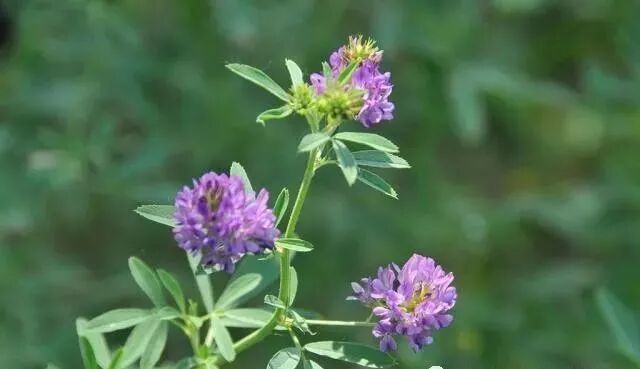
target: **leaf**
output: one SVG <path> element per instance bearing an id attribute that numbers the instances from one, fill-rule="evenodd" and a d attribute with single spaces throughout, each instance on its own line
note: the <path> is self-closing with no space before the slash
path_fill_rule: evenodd
<path id="1" fill-rule="evenodd" d="M 386 181 L 376 174 L 362 168 L 358 168 L 358 175 L 357 179 L 361 182 L 369 186 L 374 189 L 383 193 L 395 199 L 398 199 L 398 194 Z"/>
<path id="2" fill-rule="evenodd" d="M 121 361 L 122 367 L 128 367 L 141 357 L 159 326 L 160 326 L 161 322 L 157 320 L 151 320 L 140 324 L 133 329 L 127 339 L 123 348 L 123 355 Z"/>
<path id="3" fill-rule="evenodd" d="M 281 350 L 276 353 L 270 360 L 267 365 L 267 369 L 296 369 L 300 361 L 301 355 L 300 350 L 294 347 L 290 347 Z"/>
<path id="4" fill-rule="evenodd" d="M 123 355 L 123 348 L 121 347 L 114 352 L 111 362 L 109 365 L 108 369 L 119 369 L 123 367 L 121 364 L 121 360 Z"/>
<path id="5" fill-rule="evenodd" d="M 303 240 L 295 238 L 282 238 L 275 240 L 275 245 L 282 248 L 295 251 L 302 252 L 308 252 L 312 251 L 314 247 L 310 242 Z"/>
<path id="6" fill-rule="evenodd" d="M 289 299 L 288 304 L 290 307 L 294 303 L 298 288 L 298 278 L 297 273 L 294 267 L 290 265 L 290 280 L 289 295 Z"/>
<path id="7" fill-rule="evenodd" d="M 261 124 L 264 126 L 267 120 L 271 120 L 282 119 L 292 114 L 293 111 L 290 105 L 284 105 L 284 106 L 277 108 L 270 109 L 260 113 L 256 119 L 256 122 Z"/>
<path id="8" fill-rule="evenodd" d="M 179 311 L 172 307 L 166 306 L 159 309 L 157 309 L 154 315 L 154 319 L 159 320 L 172 320 L 177 318 L 181 316 L 182 315 Z"/>
<path id="9" fill-rule="evenodd" d="M 351 61 L 340 73 L 338 77 L 338 83 L 342 85 L 348 82 L 355 71 L 358 67 L 360 62 L 356 61 Z"/>
<path id="10" fill-rule="evenodd" d="M 290 97 L 282 87 L 281 87 L 267 75 L 262 71 L 256 68 L 247 65 L 239 64 L 227 64 L 226 67 L 233 72 L 242 77 L 262 87 L 277 97 L 284 101 L 289 101 Z"/>
<path id="11" fill-rule="evenodd" d="M 200 264 L 199 262 L 199 258 L 189 253 L 187 253 L 188 260 L 196 281 L 197 286 L 204 304 L 206 311 L 209 312 L 213 311 L 214 302 L 213 293 L 213 289 L 208 275 L 198 275 L 196 272 Z"/>
<path id="12" fill-rule="evenodd" d="M 235 350 L 233 346 L 233 342 L 231 337 L 228 331 L 221 321 L 216 316 L 212 316 L 210 322 L 212 326 L 214 334 L 214 339 L 217 346 L 224 359 L 230 362 L 234 361 L 236 356 Z"/>
<path id="13" fill-rule="evenodd" d="M 299 313 L 294 310 L 291 309 L 289 312 L 294 321 L 294 326 L 304 333 L 315 335 L 315 334 L 309 327 L 309 326 L 304 317 L 302 317 Z"/>
<path id="14" fill-rule="evenodd" d="M 89 341 L 86 337 L 79 337 L 79 342 L 82 360 L 85 369 L 98 369 L 97 361 L 92 347 Z"/>
<path id="15" fill-rule="evenodd" d="M 166 305 L 160 282 L 158 278 L 151 268 L 150 268 L 141 260 L 135 257 L 130 257 L 128 262 L 130 271 L 134 279 L 138 285 L 143 291 L 152 301 L 158 307 Z"/>
<path id="16" fill-rule="evenodd" d="M 78 336 L 83 336 L 88 340 L 92 347 L 97 362 L 100 367 L 105 368 L 107 367 L 111 359 L 110 356 L 111 356 L 109 348 L 105 338 L 101 333 L 92 333 L 86 332 L 86 328 L 87 320 L 82 318 L 76 319 L 76 329 Z"/>
<path id="17" fill-rule="evenodd" d="M 256 328 L 261 327 L 267 323 L 271 319 L 273 312 L 269 310 L 256 308 L 241 308 L 237 309 L 233 309 L 225 311 L 223 316 L 220 319 L 226 327 L 251 328 Z"/>
<path id="18" fill-rule="evenodd" d="M 162 269 L 158 269 L 157 272 L 159 278 L 161 282 L 165 288 L 170 294 L 174 300 L 180 311 L 184 313 L 186 309 L 184 294 L 180 285 L 176 278 L 168 272 Z"/>
<path id="19" fill-rule="evenodd" d="M 326 62 L 322 62 L 322 65 L 323 75 L 325 79 L 325 84 L 328 85 L 329 81 L 331 81 L 333 78 L 333 74 L 331 66 Z"/>
<path id="20" fill-rule="evenodd" d="M 259 274 L 262 278 L 259 285 L 255 289 L 239 298 L 235 304 L 237 306 L 243 303 L 249 299 L 257 295 L 271 285 L 275 281 L 277 280 L 279 273 L 279 265 L 278 260 L 274 258 L 267 260 L 261 260 L 261 256 L 255 255 L 246 255 L 240 263 L 230 281 L 233 281 L 247 274 Z"/>
<path id="21" fill-rule="evenodd" d="M 250 293 L 259 286 L 262 279 L 262 275 L 255 273 L 249 273 L 251 274 L 246 274 L 230 282 L 222 293 L 215 307 L 218 309 L 223 310 L 229 308 L 234 307 L 236 302 L 243 296 Z"/>
<path id="22" fill-rule="evenodd" d="M 172 227 L 176 226 L 174 218 L 174 214 L 175 210 L 173 205 L 143 205 L 133 210 L 140 215 L 152 221 Z"/>
<path id="23" fill-rule="evenodd" d="M 357 165 L 355 159 L 352 154 L 344 143 L 338 140 L 332 140 L 333 148 L 337 158 L 338 164 L 342 171 L 347 182 L 350 186 L 356 181 L 358 174 L 358 170 Z"/>
<path id="24" fill-rule="evenodd" d="M 353 152 L 354 157 L 358 166 L 365 166 L 383 168 L 390 168 L 399 169 L 410 168 L 409 163 L 404 159 L 398 156 L 386 152 L 375 150 L 365 150 Z"/>
<path id="25" fill-rule="evenodd" d="M 389 355 L 380 351 L 376 348 L 356 343 L 348 342 L 326 341 L 305 344 L 304 349 L 315 354 L 351 363 L 370 368 L 383 368 L 391 366 L 395 364 L 395 360 Z"/>
<path id="26" fill-rule="evenodd" d="M 128 328 L 134 326 L 154 317 L 154 311 L 134 308 L 124 308 L 110 311 L 103 314 L 87 322 L 84 329 L 83 335 L 90 333 L 102 333 L 115 331 Z"/>
<path id="27" fill-rule="evenodd" d="M 273 208 L 273 212 L 276 217 L 276 221 L 275 225 L 277 226 L 280 222 L 287 210 L 289 202 L 289 192 L 287 188 L 283 188 L 277 198 L 275 204 Z"/>
<path id="28" fill-rule="evenodd" d="M 308 152 L 314 149 L 319 147 L 325 143 L 330 140 L 330 136 L 325 133 L 319 132 L 317 133 L 311 133 L 304 136 L 300 142 L 298 149 L 299 152 Z"/>
<path id="29" fill-rule="evenodd" d="M 140 369 L 152 369 L 157 364 L 161 357 L 165 347 L 167 339 L 168 333 L 168 322 L 161 322 L 158 326 L 156 330 L 153 334 L 148 344 L 141 357 L 140 364 Z"/>
<path id="30" fill-rule="evenodd" d="M 241 165 L 237 162 L 232 162 L 232 164 L 230 168 L 230 175 L 232 175 L 237 176 L 241 178 L 244 184 L 244 188 L 246 193 L 252 194 L 255 192 L 254 191 L 248 176 L 245 170 L 242 165 Z"/>
<path id="31" fill-rule="evenodd" d="M 305 83 L 304 82 L 303 77 L 303 73 L 300 68 L 294 61 L 289 59 L 285 59 L 285 63 L 287 68 L 289 72 L 293 87 L 294 86 Z"/>
<path id="32" fill-rule="evenodd" d="M 399 149 L 394 143 L 382 136 L 375 134 L 371 133 L 353 132 L 341 132 L 333 136 L 337 139 L 340 140 L 348 141 L 365 145 L 378 150 L 386 152 L 397 153 Z"/>
<path id="33" fill-rule="evenodd" d="M 633 361 L 640 364 L 640 339 L 637 320 L 636 322 L 633 315 L 615 296 L 605 289 L 601 289 L 597 291 L 595 296 L 597 305 L 616 340 L 619 350 Z"/>
<path id="34" fill-rule="evenodd" d="M 271 295 L 266 295 L 264 299 L 264 303 L 271 306 L 282 309 L 286 309 L 286 307 L 283 301 L 281 301 L 278 297 Z"/>

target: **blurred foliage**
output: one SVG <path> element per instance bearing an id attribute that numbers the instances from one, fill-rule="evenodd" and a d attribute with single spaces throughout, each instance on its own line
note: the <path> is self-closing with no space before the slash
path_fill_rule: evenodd
<path id="1" fill-rule="evenodd" d="M 316 245 L 316 251 L 295 260 L 300 279 L 299 302 L 332 318 L 357 319 L 367 313 L 362 308 L 344 301 L 351 281 L 374 272 L 379 264 L 404 261 L 413 251 L 431 255 L 455 274 L 460 297 L 453 326 L 435 335 L 435 344 L 417 355 L 401 349 L 402 368 L 422 368 L 437 364 L 451 367 L 629 367 L 633 364 L 619 353 L 594 303 L 593 290 L 607 285 L 633 311 L 639 311 L 640 161 L 640 2 L 632 0 L 407 0 L 400 2 L 377 0 L 186 0 L 182 1 L 14 0 L 5 3 L 0 63 L 0 368 L 41 368 L 49 361 L 64 369 L 81 366 L 73 322 L 76 315 L 93 316 L 112 307 L 145 304 L 128 275 L 126 260 L 130 254 L 178 274 L 185 285 L 190 284 L 186 262 L 166 229 L 138 218 L 131 210 L 141 203 L 170 203 L 177 188 L 205 170 L 224 170 L 233 159 L 243 163 L 254 183 L 275 191 L 296 188 L 305 160 L 294 152 L 306 125 L 298 119 L 258 126 L 254 116 L 277 103 L 272 97 L 226 71 L 224 62 L 242 62 L 264 69 L 278 81 L 287 81 L 284 57 L 295 59 L 307 73 L 320 69 L 320 62 L 351 33 L 371 34 L 385 50 L 385 68 L 393 72 L 396 119 L 375 129 L 397 142 L 414 169 L 388 173 L 401 198 L 397 202 L 360 186 L 348 189 L 337 170 L 322 170 L 313 186 L 298 231 Z M 287 339 L 275 337 L 228 367 L 260 367 Z M 327 339 L 349 337 L 373 343 L 369 331 L 337 329 L 321 334 Z M 188 344 L 175 338 L 169 342 L 169 360 L 188 351 Z"/>

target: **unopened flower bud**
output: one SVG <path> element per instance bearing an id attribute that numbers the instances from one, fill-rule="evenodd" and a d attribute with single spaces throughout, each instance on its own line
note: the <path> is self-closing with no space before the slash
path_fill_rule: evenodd
<path id="1" fill-rule="evenodd" d="M 364 94 L 362 90 L 350 88 L 345 89 L 342 87 L 336 85 L 327 89 L 324 94 L 319 97 L 317 104 L 318 111 L 326 115 L 332 119 L 342 120 L 343 119 L 353 119 L 360 111 L 364 102 L 363 98 Z"/>
<path id="2" fill-rule="evenodd" d="M 315 94 L 311 86 L 305 83 L 295 85 L 291 89 L 291 94 L 293 98 L 290 104 L 293 110 L 298 114 L 305 115 L 308 111 L 314 107 L 315 103 Z"/>

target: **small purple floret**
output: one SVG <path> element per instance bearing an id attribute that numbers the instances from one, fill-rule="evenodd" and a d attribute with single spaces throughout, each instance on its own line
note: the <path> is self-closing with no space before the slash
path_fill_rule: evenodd
<path id="1" fill-rule="evenodd" d="M 355 294 L 348 299 L 356 299 L 373 309 L 373 314 L 379 318 L 372 332 L 374 336 L 380 340 L 380 351 L 396 351 L 397 345 L 394 336 L 402 335 L 407 337 L 410 346 L 415 352 L 433 342 L 432 333 L 451 324 L 453 317 L 449 312 L 454 306 L 457 298 L 456 288 L 450 285 L 454 278 L 453 273 L 447 273 L 431 258 L 415 254 L 400 269 L 395 263 L 385 268 L 379 268 L 377 278 L 363 278 L 360 283 L 351 284 Z"/>
<path id="2" fill-rule="evenodd" d="M 354 88 L 364 91 L 364 100 L 363 105 L 356 118 L 366 127 L 369 128 L 385 120 L 389 120 L 393 119 L 394 104 L 389 101 L 388 99 L 392 91 L 393 86 L 390 81 L 391 75 L 389 72 L 384 73 L 380 72 L 379 66 L 382 58 L 382 53 L 380 50 L 367 59 L 363 61 L 353 74 L 348 86 Z M 333 78 L 336 78 L 349 63 L 346 54 L 346 47 L 344 46 L 331 54 L 329 61 L 332 71 Z M 320 73 L 313 73 L 310 77 L 311 83 L 318 95 L 322 95 L 326 89 L 326 84 L 325 77 Z"/>
<path id="3" fill-rule="evenodd" d="M 176 195 L 174 218 L 176 222 L 174 237 L 181 248 L 193 254 L 200 252 L 202 256 L 201 261 L 203 265 L 230 273 L 234 271 L 236 263 L 246 254 L 257 254 L 273 248 L 275 238 L 279 236 L 279 232 L 275 227 L 275 217 L 272 210 L 267 206 L 268 192 L 263 189 L 257 195 L 245 193 L 243 182 L 240 177 L 210 172 L 193 181 L 193 187 L 185 187 Z"/>

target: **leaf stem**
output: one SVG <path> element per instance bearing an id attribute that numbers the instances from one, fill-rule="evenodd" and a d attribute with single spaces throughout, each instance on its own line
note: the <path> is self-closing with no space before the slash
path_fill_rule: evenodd
<path id="1" fill-rule="evenodd" d="M 314 168 L 318 152 L 318 149 L 314 149 L 309 154 L 302 181 L 299 188 L 295 202 L 293 206 L 283 238 L 289 238 L 294 235 L 296 226 L 315 171 Z M 235 352 L 239 353 L 261 341 L 271 334 L 285 315 L 285 308 L 278 308 L 267 323 L 262 327 L 239 340 L 234 345 Z M 291 281 L 290 268 L 290 251 L 286 249 L 282 249 L 280 253 L 280 274 L 279 299 L 283 301 L 288 308 L 289 305 L 290 285 Z M 220 356 L 216 356 L 212 364 L 219 365 L 226 361 Z"/>
<path id="2" fill-rule="evenodd" d="M 376 323 L 369 322 L 355 321 L 344 321 L 322 320 L 305 320 L 307 324 L 311 325 L 322 326 L 332 326 L 355 327 L 373 327 Z"/>

